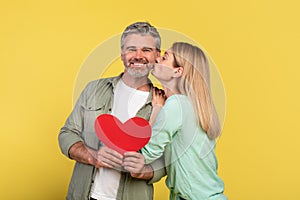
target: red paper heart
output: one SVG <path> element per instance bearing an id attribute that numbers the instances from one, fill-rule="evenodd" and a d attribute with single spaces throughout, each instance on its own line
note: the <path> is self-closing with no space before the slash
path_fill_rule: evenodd
<path id="1" fill-rule="evenodd" d="M 130 119 L 124 123 L 123 123 L 118 119 L 112 115 L 108 114 L 99 115 L 95 121 L 95 130 L 98 137 L 100 141 L 108 147 L 117 151 L 122 154 L 127 151 L 135 151 L 139 150 L 147 144 L 150 139 L 151 135 L 151 127 L 148 121 L 144 119 L 139 117 L 135 117 Z"/>

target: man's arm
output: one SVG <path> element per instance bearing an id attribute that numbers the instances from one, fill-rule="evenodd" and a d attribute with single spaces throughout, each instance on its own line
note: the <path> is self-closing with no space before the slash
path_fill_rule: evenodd
<path id="1" fill-rule="evenodd" d="M 86 87 L 80 96 L 76 103 L 76 104 L 71 113 L 67 119 L 64 125 L 60 130 L 60 132 L 58 136 L 59 146 L 61 150 L 64 155 L 70 158 L 73 158 L 69 155 L 71 151 L 72 155 L 74 150 L 78 151 L 78 149 L 82 149 L 83 142 L 84 142 L 81 135 L 82 135 L 83 127 L 83 121 L 84 115 L 83 117 L 84 110 L 83 108 L 85 104 L 86 95 L 87 87 Z M 81 161 L 85 160 L 86 161 L 82 162 L 87 164 L 88 160 L 88 159 L 83 158 L 79 159 L 78 157 L 83 155 L 78 155 L 80 153 L 76 153 L 78 154 L 76 155 L 73 155 L 74 159 L 83 160 Z M 86 151 L 84 151 L 84 152 L 86 153 L 81 153 L 87 156 Z"/>
<path id="2" fill-rule="evenodd" d="M 91 165 L 96 165 L 97 161 L 96 156 L 96 151 L 92 150 L 85 146 L 83 142 L 78 142 L 71 146 L 71 147 L 69 150 L 69 156 L 70 158 L 75 160 L 78 162 Z"/>
<path id="3" fill-rule="evenodd" d="M 58 138 L 60 147 L 63 154 L 70 158 L 82 163 L 95 166 L 96 167 L 120 167 L 122 160 L 123 156 L 115 151 L 110 149 L 107 147 L 101 147 L 98 151 L 89 147 L 85 145 L 82 137 L 84 116 L 84 108 L 86 104 L 86 100 L 89 95 L 89 91 L 92 86 L 89 84 L 84 90 L 81 94 L 72 112 L 66 121 L 65 125 L 61 129 Z"/>

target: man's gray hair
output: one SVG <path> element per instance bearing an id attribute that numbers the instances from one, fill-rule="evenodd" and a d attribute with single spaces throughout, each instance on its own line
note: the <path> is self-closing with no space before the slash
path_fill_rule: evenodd
<path id="1" fill-rule="evenodd" d="M 156 49 L 158 51 L 160 51 L 161 45 L 161 39 L 159 34 L 156 28 L 149 23 L 147 22 L 136 22 L 126 27 L 126 28 L 123 32 L 121 38 L 121 50 L 123 50 L 124 45 L 124 41 L 127 36 L 133 34 L 145 35 L 149 35 L 153 37 L 155 39 Z"/>

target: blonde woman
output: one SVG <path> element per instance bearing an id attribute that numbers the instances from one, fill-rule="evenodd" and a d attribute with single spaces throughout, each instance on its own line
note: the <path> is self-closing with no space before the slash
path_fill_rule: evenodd
<path id="1" fill-rule="evenodd" d="M 166 51 L 164 55 L 158 59 L 158 63 L 154 67 L 152 73 L 162 84 L 167 99 L 164 103 L 164 96 L 160 94 L 155 94 L 152 103 L 154 108 L 165 104 L 156 117 L 155 122 L 152 128 L 153 135 L 149 142 L 141 151 L 145 159 L 146 164 L 150 163 L 164 155 L 167 174 L 166 184 L 170 191 L 170 200 L 177 200 L 181 199 L 192 200 L 223 200 L 228 198 L 223 194 L 224 188 L 224 184 L 217 174 L 217 161 L 214 150 L 215 144 L 215 140 L 220 134 L 220 125 L 217 114 L 215 110 L 211 95 L 210 86 L 210 77 L 208 61 L 205 55 L 201 49 L 188 43 L 174 43 L 170 49 Z M 139 178 L 146 177 L 144 173 L 132 173 L 132 176 Z M 130 152 L 125 154 L 125 161 L 131 156 Z M 145 172 L 148 168 L 148 164 L 140 171 Z M 130 170 L 126 163 L 124 168 Z"/>

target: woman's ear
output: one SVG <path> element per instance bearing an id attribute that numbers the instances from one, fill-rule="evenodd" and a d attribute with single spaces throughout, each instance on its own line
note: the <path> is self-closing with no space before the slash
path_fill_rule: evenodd
<path id="1" fill-rule="evenodd" d="M 173 78 L 174 77 L 176 77 L 177 78 L 182 76 L 183 74 L 183 72 L 184 68 L 182 67 L 176 67 L 174 70 Z"/>

